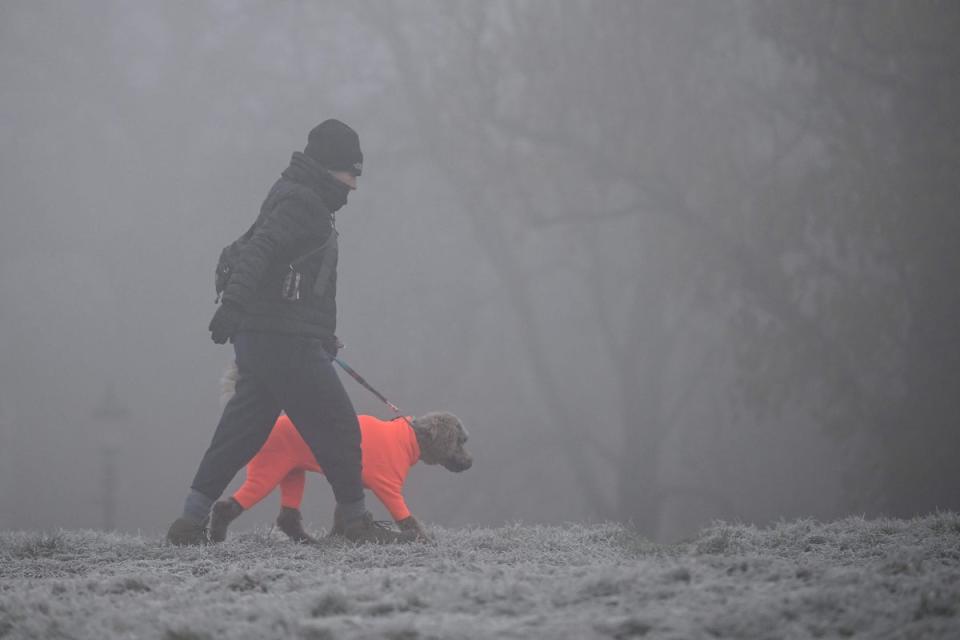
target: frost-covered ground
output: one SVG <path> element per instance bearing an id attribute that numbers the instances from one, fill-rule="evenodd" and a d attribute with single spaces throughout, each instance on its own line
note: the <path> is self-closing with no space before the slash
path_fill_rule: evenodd
<path id="1" fill-rule="evenodd" d="M 763 529 L 718 523 L 687 543 L 657 546 L 616 525 L 453 530 L 435 529 L 436 545 L 353 547 L 339 542 L 313 547 L 292 545 L 273 530 L 240 534 L 222 545 L 196 549 L 171 548 L 152 538 L 84 531 L 0 533 L 0 638 L 163 638 L 167 640 L 213 638 L 600 638 L 794 638 L 821 637 L 904 638 L 960 638 L 960 515 L 944 513 L 910 521 L 847 519 L 831 523 L 790 522 Z"/>

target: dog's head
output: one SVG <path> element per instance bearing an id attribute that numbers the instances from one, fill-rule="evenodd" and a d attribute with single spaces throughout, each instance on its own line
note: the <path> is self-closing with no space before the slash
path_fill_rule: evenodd
<path id="1" fill-rule="evenodd" d="M 472 456 L 465 450 L 464 446 L 468 439 L 468 433 L 456 416 L 446 412 L 432 412 L 413 419 L 412 426 L 416 435 L 421 454 L 420 459 L 426 464 L 431 465 L 440 464 L 450 471 L 461 472 L 471 468 L 473 461 Z"/>

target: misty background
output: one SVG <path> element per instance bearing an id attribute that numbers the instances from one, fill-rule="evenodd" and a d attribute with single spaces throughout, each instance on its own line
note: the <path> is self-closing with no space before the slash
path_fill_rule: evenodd
<path id="1" fill-rule="evenodd" d="M 826 519 L 851 514 L 907 516 L 960 506 L 960 286 L 960 179 L 960 5 L 946 2 L 545 1 L 447 2 L 47 2 L 7 0 L 0 13 L 0 529 L 100 527 L 159 533 L 176 515 L 219 416 L 218 378 L 233 352 L 210 341 L 206 326 L 214 310 L 213 269 L 220 249 L 248 228 L 273 181 L 319 121 L 338 117 L 358 130 L 366 159 L 359 189 L 337 217 L 341 246 L 338 294 L 342 357 L 408 414 L 449 409 L 469 427 L 475 466 L 461 475 L 417 465 L 408 477 L 407 500 L 418 518 L 446 525 L 627 520 L 657 540 L 676 540 L 717 518 L 761 523 L 802 516 Z M 325 479 L 310 474 L 304 510 L 306 521 L 329 526 L 334 502 Z M 358 412 L 389 416 L 389 408 L 342 375 Z M 238 523 L 241 528 L 272 522 L 279 501 L 271 496 Z"/>

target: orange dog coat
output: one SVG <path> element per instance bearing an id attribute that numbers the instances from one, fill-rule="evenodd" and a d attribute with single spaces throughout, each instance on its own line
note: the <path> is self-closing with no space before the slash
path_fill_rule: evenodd
<path id="1" fill-rule="evenodd" d="M 277 421 L 264 445 L 247 466 L 246 481 L 232 496 L 244 509 L 248 509 L 271 493 L 276 486 L 280 485 L 282 506 L 299 509 L 303 497 L 306 471 L 323 472 L 311 450 L 289 418 L 283 413 Z M 403 419 L 383 420 L 367 415 L 360 415 L 362 462 L 362 481 L 364 486 L 372 491 L 388 510 L 396 522 L 411 516 L 401 493 L 409 469 L 419 461 L 420 450 L 414 431 Z"/>

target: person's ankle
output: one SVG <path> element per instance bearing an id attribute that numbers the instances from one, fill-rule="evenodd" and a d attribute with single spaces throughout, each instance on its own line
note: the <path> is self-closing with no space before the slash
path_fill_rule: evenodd
<path id="1" fill-rule="evenodd" d="M 335 519 L 340 525 L 344 526 L 355 522 L 362 519 L 367 512 L 365 501 L 362 497 L 360 500 L 347 503 L 337 503 L 335 510 Z"/>
<path id="2" fill-rule="evenodd" d="M 198 491 L 191 489 L 185 501 L 182 516 L 185 519 L 198 525 L 204 524 L 208 519 L 210 510 L 214 502 L 214 500 Z"/>

